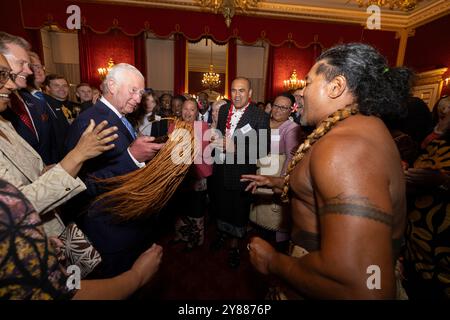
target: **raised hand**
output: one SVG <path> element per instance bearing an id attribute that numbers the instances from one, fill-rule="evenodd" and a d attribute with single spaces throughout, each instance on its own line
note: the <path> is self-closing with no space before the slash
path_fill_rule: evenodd
<path id="1" fill-rule="evenodd" d="M 94 121 L 91 118 L 90 123 L 81 136 L 77 144 L 74 149 L 81 157 L 83 161 L 93 158 L 108 150 L 112 149 L 115 145 L 110 143 L 119 137 L 117 134 L 113 134 L 118 128 L 114 126 L 112 127 L 106 128 L 108 123 L 106 120 L 96 125 Z"/>
<path id="2" fill-rule="evenodd" d="M 245 191 L 250 191 L 254 194 L 258 187 L 272 188 L 272 190 L 276 193 L 281 193 L 283 186 L 283 178 L 279 177 L 275 177 L 260 175 L 242 175 L 240 181 L 243 182 L 250 182 L 246 188 Z"/>

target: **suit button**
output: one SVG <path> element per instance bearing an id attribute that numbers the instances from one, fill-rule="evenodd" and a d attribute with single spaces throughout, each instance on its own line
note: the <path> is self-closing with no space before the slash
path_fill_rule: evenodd
<path id="1" fill-rule="evenodd" d="M 66 188 L 65 191 L 70 191 L 72 189 L 70 188 Z"/>

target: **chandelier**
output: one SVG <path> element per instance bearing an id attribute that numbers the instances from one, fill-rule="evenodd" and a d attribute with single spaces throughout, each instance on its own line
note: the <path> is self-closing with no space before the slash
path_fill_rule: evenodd
<path id="1" fill-rule="evenodd" d="M 418 3 L 422 1 L 423 0 L 355 0 L 361 8 L 362 7 L 367 7 L 371 5 L 376 5 L 380 7 L 387 7 L 392 10 L 397 9 L 405 11 L 410 11 L 414 9 Z"/>
<path id="2" fill-rule="evenodd" d="M 239 10 L 245 13 L 249 9 L 256 6 L 260 0 L 197 0 L 201 6 L 212 9 L 216 15 L 219 11 L 223 14 L 227 27 L 230 27 L 231 21 L 234 15 L 236 10 Z"/>
<path id="3" fill-rule="evenodd" d="M 99 75 L 101 79 L 101 80 L 105 80 L 104 79 L 110 70 L 114 65 L 114 62 L 112 58 L 109 58 L 108 62 L 107 67 L 101 67 L 97 69 Z"/>
<path id="4" fill-rule="evenodd" d="M 305 80 L 302 80 L 298 79 L 297 73 L 295 69 L 294 69 L 289 79 L 283 81 L 285 90 L 289 91 L 290 90 L 295 90 L 301 88 L 303 88 L 305 85 Z"/>
<path id="5" fill-rule="evenodd" d="M 217 88 L 220 84 L 221 83 L 220 76 L 219 74 L 214 72 L 214 68 L 212 60 L 212 52 L 213 48 L 212 47 L 213 45 L 211 40 L 211 50 L 210 59 L 209 72 L 207 72 L 203 73 L 202 85 L 207 88 L 211 89 L 212 88 Z"/>

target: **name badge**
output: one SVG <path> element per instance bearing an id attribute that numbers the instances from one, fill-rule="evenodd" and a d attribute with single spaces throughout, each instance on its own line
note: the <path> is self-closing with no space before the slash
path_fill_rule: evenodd
<path id="1" fill-rule="evenodd" d="M 245 134 L 252 130 L 252 127 L 248 124 L 245 125 L 245 126 L 240 129 L 242 133 L 242 134 L 246 135 Z"/>

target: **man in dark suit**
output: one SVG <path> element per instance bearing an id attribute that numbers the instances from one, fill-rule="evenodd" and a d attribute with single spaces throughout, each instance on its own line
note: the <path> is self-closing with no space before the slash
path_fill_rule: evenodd
<path id="1" fill-rule="evenodd" d="M 64 144 L 66 138 L 70 123 L 73 119 L 72 114 L 72 102 L 68 100 L 69 90 L 69 84 L 63 75 L 51 74 L 46 77 L 44 84 L 46 92 L 44 97 L 51 110 L 49 114 L 53 130 L 53 134 L 54 154 L 55 162 L 59 162 L 66 154 Z"/>
<path id="2" fill-rule="evenodd" d="M 131 125 L 125 117 L 126 114 L 133 112 L 141 100 L 144 90 L 144 77 L 134 66 L 121 63 L 112 68 L 105 79 L 103 97 L 92 107 L 80 114 L 70 127 L 66 144 L 69 151 L 76 144 L 91 118 L 97 123 L 107 119 L 109 125 L 118 127 L 118 137 L 114 142 L 115 148 L 85 163 L 80 176 L 86 184 L 87 188 L 83 195 L 74 201 L 79 206 L 84 205 L 86 211 L 80 223 L 82 228 L 101 255 L 103 265 L 101 272 L 104 277 L 111 277 L 117 275 L 129 269 L 135 260 L 148 246 L 150 232 L 148 223 L 144 221 L 118 222 L 113 213 L 104 212 L 100 204 L 91 201 L 104 191 L 96 178 L 108 178 L 128 173 L 144 166 L 146 161 L 150 160 L 163 145 L 152 143 L 153 137 L 144 136 L 136 137 L 136 133 Z"/>
<path id="3" fill-rule="evenodd" d="M 54 163 L 51 158 L 51 152 L 49 141 L 49 129 L 48 116 L 45 103 L 42 103 L 27 90 L 27 82 L 29 77 L 33 77 L 34 70 L 32 68 L 35 62 L 32 57 L 29 44 L 24 40 L 20 38 L 14 38 L 3 33 L 0 42 L 1 51 L 5 56 L 11 66 L 21 66 L 22 70 L 15 78 L 15 84 L 20 89 L 9 96 L 11 100 L 8 107 L 2 114 L 3 117 L 11 122 L 18 134 L 34 148 L 42 158 L 45 164 L 49 164 Z M 42 77 L 42 73 L 36 73 Z"/>
<path id="4" fill-rule="evenodd" d="M 256 160 L 267 155 L 270 142 L 270 131 L 269 116 L 249 101 L 252 93 L 250 80 L 238 76 L 232 83 L 231 89 L 232 103 L 222 107 L 219 112 L 217 128 L 224 138 L 214 139 L 214 144 L 217 148 L 213 175 L 215 176 L 213 190 L 216 199 L 218 236 L 212 244 L 212 249 L 218 249 L 223 245 L 226 236 L 231 237 L 229 257 L 228 262 L 231 267 L 238 267 L 240 263 L 239 239 L 245 238 L 249 215 L 251 200 L 251 194 L 245 191 L 246 184 L 240 181 L 242 174 L 257 173 Z"/>
<path id="5" fill-rule="evenodd" d="M 198 121 L 202 121 L 207 123 L 209 127 L 210 126 L 212 122 L 211 108 L 209 102 L 208 94 L 203 91 L 198 94 L 198 100 L 197 98 L 199 112 L 197 118 Z"/>

